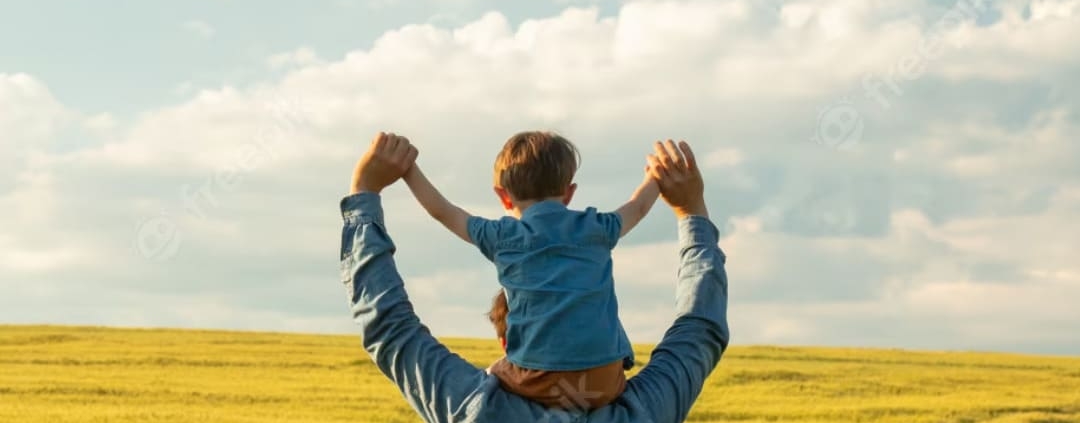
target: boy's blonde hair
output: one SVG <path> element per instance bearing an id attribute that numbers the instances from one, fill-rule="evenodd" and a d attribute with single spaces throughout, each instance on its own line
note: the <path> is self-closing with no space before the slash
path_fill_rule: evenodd
<path id="1" fill-rule="evenodd" d="M 496 159 L 494 170 L 495 185 L 506 190 L 517 201 L 537 200 L 564 195 L 567 189 L 572 183 L 580 161 L 579 151 L 569 140 L 553 132 L 528 131 L 516 134 L 507 141 Z"/>

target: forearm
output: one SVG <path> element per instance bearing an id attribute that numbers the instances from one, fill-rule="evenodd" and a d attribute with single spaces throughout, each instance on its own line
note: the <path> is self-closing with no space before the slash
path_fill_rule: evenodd
<path id="1" fill-rule="evenodd" d="M 403 178 L 412 193 L 419 203 L 430 215 L 438 220 L 442 217 L 446 216 L 455 207 L 449 200 L 444 197 L 419 168 L 414 166 Z"/>
<path id="2" fill-rule="evenodd" d="M 676 311 L 677 315 L 690 315 L 707 321 L 724 329 L 725 339 L 727 334 L 727 325 L 726 316 L 728 284 L 725 268 L 726 256 L 718 245 L 719 231 L 707 217 L 694 215 L 680 219 L 678 236 L 680 248 L 680 266 L 678 270 L 677 300 Z"/>
<path id="3" fill-rule="evenodd" d="M 643 217 L 649 212 L 659 197 L 659 188 L 656 182 L 649 177 L 636 189 L 628 203 L 632 207 Z"/>
<path id="4" fill-rule="evenodd" d="M 642 412 L 651 417 L 651 421 L 683 422 L 703 388 L 706 380 L 721 359 L 730 339 L 727 317 L 727 278 L 724 269 L 725 257 L 717 244 L 718 232 L 709 220 L 702 217 L 689 217 L 679 221 L 680 264 L 676 289 L 676 320 L 652 353 L 649 362 L 639 374 L 629 380 L 626 395 L 640 400 Z"/>
<path id="5" fill-rule="evenodd" d="M 423 416 L 425 421 L 448 422 L 455 411 L 459 410 L 486 376 L 483 372 L 451 353 L 433 337 L 414 312 L 393 259 L 395 247 L 385 229 L 379 197 L 371 193 L 348 196 L 342 201 L 341 208 L 345 222 L 342 235 L 341 258 L 342 281 L 345 285 L 353 318 L 361 328 L 362 343 L 380 371 L 395 384 L 407 402 Z"/>
<path id="6" fill-rule="evenodd" d="M 709 213 L 706 204 L 703 202 L 699 202 L 686 207 L 672 208 L 677 220 L 682 220 L 694 216 L 709 218 Z"/>
<path id="7" fill-rule="evenodd" d="M 416 165 L 403 178 L 417 200 L 427 213 L 465 241 L 471 242 L 467 233 L 467 221 L 470 214 L 463 209 L 453 204 L 440 193 Z"/>
<path id="8" fill-rule="evenodd" d="M 618 209 L 617 212 L 622 219 L 622 227 L 620 236 L 624 236 L 628 233 L 646 216 L 657 199 L 659 195 L 659 188 L 655 181 L 648 177 L 635 191 L 631 196 L 630 200 Z"/>
<path id="9" fill-rule="evenodd" d="M 341 250 L 341 278 L 346 287 L 354 320 L 362 326 L 365 346 L 379 362 L 379 351 L 374 350 L 383 342 L 399 339 L 393 334 L 403 321 L 393 316 L 402 307 L 410 309 L 401 278 L 394 263 L 393 256 L 396 249 L 385 229 L 380 197 L 372 193 L 362 193 L 349 196 L 342 200 L 341 209 L 344 220 Z M 414 325 L 418 324 L 414 315 L 411 320 Z"/>

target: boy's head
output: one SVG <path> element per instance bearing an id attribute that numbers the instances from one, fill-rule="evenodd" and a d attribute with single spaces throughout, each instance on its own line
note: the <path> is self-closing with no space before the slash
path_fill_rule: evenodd
<path id="1" fill-rule="evenodd" d="M 576 147 L 567 139 L 552 132 L 529 131 L 516 134 L 507 141 L 496 159 L 494 170 L 494 178 L 495 190 L 508 211 L 520 204 L 558 198 L 565 204 L 569 202 L 576 187 L 572 180 L 578 168 L 580 155 Z"/>

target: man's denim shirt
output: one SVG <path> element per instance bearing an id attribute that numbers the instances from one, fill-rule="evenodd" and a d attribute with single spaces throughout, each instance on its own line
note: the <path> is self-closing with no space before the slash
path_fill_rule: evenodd
<path id="1" fill-rule="evenodd" d="M 507 217 L 495 221 L 472 216 L 468 221 L 468 230 L 473 242 L 487 258 L 496 264 L 499 281 L 506 293 L 509 310 L 507 318 L 507 359 L 519 367 L 551 371 L 573 371 L 598 367 L 623 359 L 625 369 L 633 365 L 633 354 L 628 338 L 618 316 L 618 305 L 614 289 L 611 252 L 619 240 L 622 223 L 617 213 L 598 213 L 594 207 L 581 211 L 571 210 L 557 201 L 541 201 L 527 208 L 519 219 Z"/>
<path id="2" fill-rule="evenodd" d="M 718 246 L 718 231 L 708 218 L 696 216 L 679 219 L 678 252 L 680 262 L 674 283 L 675 299 L 674 321 L 652 353 L 643 369 L 628 380 L 626 390 L 619 400 L 602 408 L 589 411 L 551 409 L 500 389 L 499 380 L 453 353 L 432 336 L 416 315 L 392 256 L 396 250 L 384 223 L 380 196 L 371 192 L 347 196 L 340 202 L 344 222 L 340 253 L 342 277 L 352 317 L 359 326 L 363 346 L 381 372 L 392 381 L 405 400 L 427 423 L 682 423 L 729 343 L 730 335 L 726 316 L 728 285 L 724 268 L 725 256 Z"/>

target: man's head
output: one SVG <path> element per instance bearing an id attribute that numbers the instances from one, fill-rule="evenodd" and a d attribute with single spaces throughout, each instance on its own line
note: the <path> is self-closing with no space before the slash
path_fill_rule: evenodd
<path id="1" fill-rule="evenodd" d="M 529 131 L 516 134 L 507 141 L 496 159 L 494 170 L 494 187 L 505 209 L 513 210 L 519 206 L 550 199 L 559 199 L 565 204 L 569 203 L 576 188 L 573 179 L 579 165 L 580 157 L 578 150 L 569 140 L 552 132 Z"/>
<path id="2" fill-rule="evenodd" d="M 497 336 L 505 351 L 506 345 L 506 340 L 507 324 L 506 320 L 508 313 L 508 303 L 504 291 L 500 289 L 498 293 L 493 299 L 491 309 L 488 314 L 489 321 L 493 324 Z"/>

